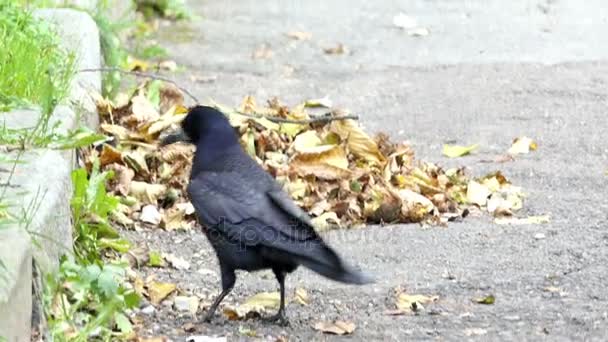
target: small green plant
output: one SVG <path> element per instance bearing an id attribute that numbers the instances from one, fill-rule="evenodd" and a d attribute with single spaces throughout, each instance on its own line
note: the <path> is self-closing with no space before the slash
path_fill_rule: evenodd
<path id="1" fill-rule="evenodd" d="M 95 161 L 90 176 L 84 168 L 73 171 L 72 176 L 74 192 L 71 204 L 74 223 L 74 258 L 62 258 L 59 272 L 48 277 L 45 290 L 45 308 L 51 333 L 55 341 L 110 341 L 119 340 L 132 331 L 131 324 L 124 311 L 136 307 L 139 302 L 139 296 L 126 281 L 125 276 L 127 264 L 106 262 L 102 257 L 104 251 L 127 252 L 130 246 L 127 240 L 119 238 L 118 233 L 109 223 L 109 215 L 118 205 L 118 199 L 106 193 L 106 182 L 113 176 L 109 172 L 99 172 L 99 164 Z"/>
<path id="2" fill-rule="evenodd" d="M 77 259 L 82 264 L 100 263 L 100 252 L 107 248 L 121 252 L 127 252 L 130 248 L 128 241 L 119 238 L 119 233 L 109 224 L 109 214 L 118 207 L 119 201 L 115 196 L 108 195 L 105 189 L 106 183 L 114 174 L 109 172 L 99 172 L 99 166 L 97 161 L 88 177 L 86 169 L 82 168 L 72 172 L 72 180 L 74 187 L 74 194 L 71 201 L 72 213 L 74 221 L 74 248 Z"/>
<path id="3" fill-rule="evenodd" d="M 17 4 L 17 2 L 10 0 L 0 0 L 0 56 L 0 110 L 6 111 L 17 106 L 28 104 L 41 105 L 44 113 L 49 116 L 56 104 L 66 96 L 69 90 L 71 81 L 75 71 L 74 55 L 61 49 L 58 43 L 58 38 L 50 25 L 41 20 L 34 18 L 29 11 Z M 49 123 L 47 119 L 41 126 Z"/>
<path id="4" fill-rule="evenodd" d="M 139 297 L 133 289 L 126 286 L 125 273 L 126 265 L 116 264 L 105 264 L 101 266 L 96 264 L 85 265 L 63 258 L 58 275 L 48 277 L 46 284 L 46 293 L 54 294 L 45 298 L 45 306 L 49 320 L 50 332 L 55 341 L 107 341 L 116 340 L 123 336 L 132 332 L 132 326 L 124 311 L 136 307 L 139 303 Z M 115 325 L 117 330 L 113 329 Z"/>

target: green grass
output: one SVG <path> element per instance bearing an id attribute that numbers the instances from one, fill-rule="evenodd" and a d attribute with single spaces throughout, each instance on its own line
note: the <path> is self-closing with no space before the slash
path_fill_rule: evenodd
<path id="1" fill-rule="evenodd" d="M 0 56 L 0 110 L 5 111 L 18 106 L 25 106 L 33 104 L 41 106 L 45 115 L 49 116 L 56 104 L 63 100 L 69 91 L 71 80 L 75 72 L 75 60 L 74 55 L 60 48 L 58 37 L 50 25 L 33 17 L 30 12 L 13 0 L 0 0 Z M 42 129 L 48 124 L 48 116 L 41 120 Z"/>

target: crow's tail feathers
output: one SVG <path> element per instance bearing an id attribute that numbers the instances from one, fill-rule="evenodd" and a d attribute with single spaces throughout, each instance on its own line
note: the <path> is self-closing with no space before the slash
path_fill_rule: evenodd
<path id="1" fill-rule="evenodd" d="M 346 265 L 334 251 L 322 242 L 315 245 L 311 253 L 305 253 L 306 255 L 301 257 L 300 262 L 302 265 L 327 278 L 344 283 L 362 285 L 375 282 L 373 278 Z"/>

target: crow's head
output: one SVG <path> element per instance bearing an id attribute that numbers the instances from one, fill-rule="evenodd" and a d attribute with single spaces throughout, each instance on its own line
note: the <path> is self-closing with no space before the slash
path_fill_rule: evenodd
<path id="1" fill-rule="evenodd" d="M 230 124 L 227 117 L 221 112 L 214 108 L 206 106 L 197 106 L 192 108 L 181 123 L 181 130 L 171 134 L 162 139 L 161 145 L 169 144 L 180 141 L 187 141 L 196 144 L 202 140 L 209 142 L 214 141 L 220 141 L 227 142 L 233 140 L 235 136 L 235 130 Z"/>

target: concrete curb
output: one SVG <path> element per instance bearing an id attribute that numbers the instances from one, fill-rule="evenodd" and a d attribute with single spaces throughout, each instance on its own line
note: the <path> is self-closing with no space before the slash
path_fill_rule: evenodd
<path id="1" fill-rule="evenodd" d="M 66 248 L 71 250 L 72 240 L 70 205 L 72 190 L 70 174 L 76 165 L 76 157 L 74 151 L 63 151 L 47 149 L 26 150 L 19 159 L 24 162 L 17 164 L 6 194 L 14 209 L 30 208 L 30 214 L 24 222 L 4 230 L 0 231 L 0 244 L 6 247 L 0 248 L 0 257 L 6 265 L 10 276 L 7 286 L 0 286 L 0 335 L 11 341 L 30 341 L 32 310 L 32 256 L 43 273 L 54 270 L 58 265 L 58 257 L 66 252 Z M 46 9 L 34 12 L 36 16 L 55 24 L 63 47 L 75 53 L 77 58 L 76 69 L 99 68 L 101 59 L 100 52 L 99 34 L 96 24 L 89 15 L 83 12 L 69 9 Z M 77 128 L 81 123 L 94 128 L 98 122 L 94 101 L 87 94 L 92 90 L 100 92 L 101 86 L 101 75 L 97 73 L 77 74 L 71 86 L 70 94 L 67 104 L 56 107 L 50 124 L 59 123 L 59 131 L 67 131 Z M 34 110 L 18 110 L 2 115 L 0 124 L 10 128 L 30 127 L 39 119 L 40 111 Z M 5 183 L 9 173 L 0 173 L 0 183 Z M 5 156 L 11 160 L 17 157 L 17 152 L 11 152 Z M 39 245 L 35 246 L 30 242 L 32 237 Z M 24 228 L 32 232 L 31 239 Z"/>

